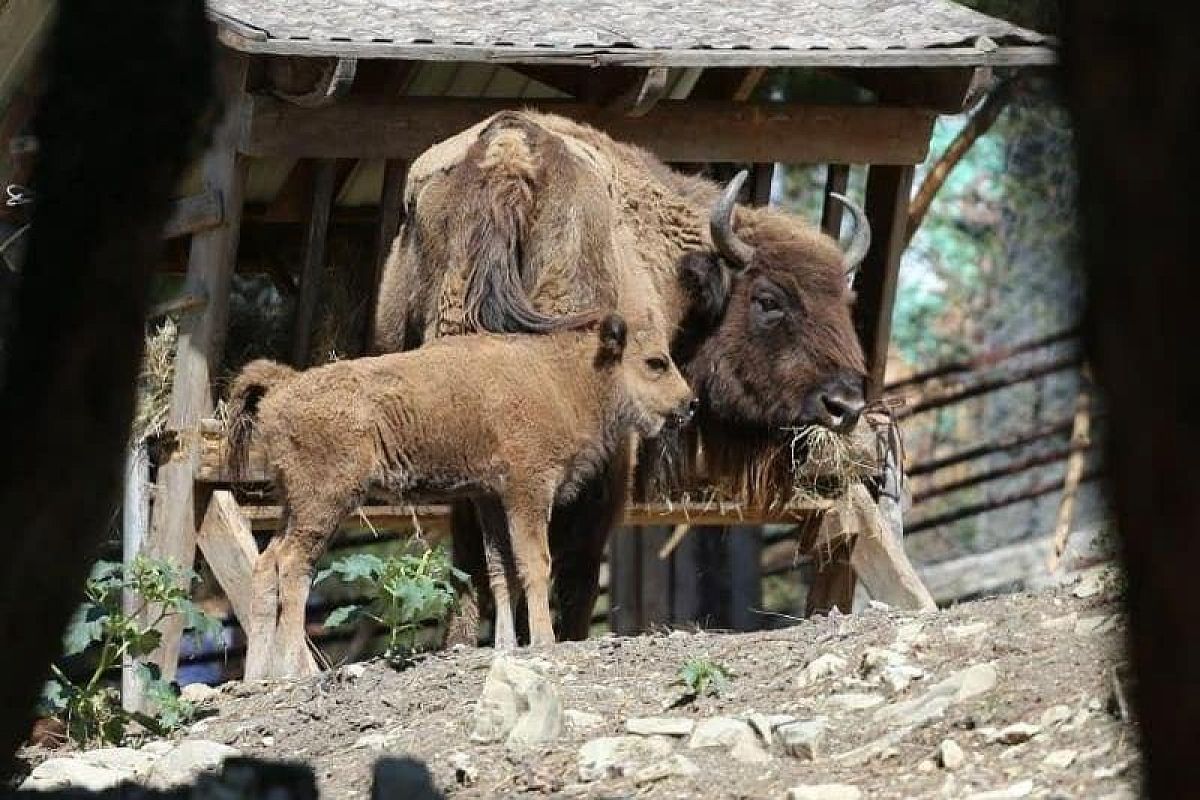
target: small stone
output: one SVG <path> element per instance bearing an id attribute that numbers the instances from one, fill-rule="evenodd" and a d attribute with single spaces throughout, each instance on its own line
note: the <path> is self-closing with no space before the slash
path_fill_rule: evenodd
<path id="1" fill-rule="evenodd" d="M 183 686 L 180 690 L 180 698 L 185 701 L 198 705 L 208 702 L 220 694 L 220 690 L 203 683 L 196 682 Z"/>
<path id="2" fill-rule="evenodd" d="M 354 663 L 344 666 L 341 670 L 342 675 L 352 680 L 358 680 L 365 676 L 367 668 L 365 664 L 359 663 Z"/>
<path id="3" fill-rule="evenodd" d="M 961 747 L 954 741 L 950 739 L 945 739 L 939 744 L 938 753 L 938 761 L 943 768 L 950 771 L 954 771 L 963 766 L 966 760 L 965 754 Z"/>
<path id="4" fill-rule="evenodd" d="M 878 694 L 846 692 L 832 695 L 827 698 L 827 703 L 850 711 L 863 710 L 877 706 L 884 702 L 884 697 Z"/>
<path id="5" fill-rule="evenodd" d="M 1027 779 L 1011 785 L 1005 788 L 975 793 L 968 796 L 966 800 L 1019 800 L 1028 796 L 1033 792 L 1033 781 Z"/>
<path id="6" fill-rule="evenodd" d="M 529 746 L 552 741 L 561 735 L 564 722 L 562 707 L 554 683 L 546 677 L 541 666 L 531 661 L 522 661 L 508 655 L 499 655 L 494 658 L 476 708 L 475 722 L 470 738 L 476 742 L 495 742 L 504 739 L 509 746 Z"/>
<path id="7" fill-rule="evenodd" d="M 632 734 L 645 735 L 686 736 L 691 735 L 695 726 L 694 720 L 687 718 L 653 717 L 631 718 L 626 721 L 625 726 L 627 732 Z"/>
<path id="8" fill-rule="evenodd" d="M 683 755 L 675 754 L 668 759 L 642 767 L 633 773 L 633 779 L 636 784 L 644 784 L 672 777 L 685 777 L 698 774 L 700 770 L 696 764 Z"/>
<path id="9" fill-rule="evenodd" d="M 848 665 L 845 659 L 832 653 L 827 653 L 813 660 L 803 668 L 797 678 L 798 685 L 802 687 L 809 686 L 836 675 L 844 671 Z"/>
<path id="10" fill-rule="evenodd" d="M 580 731 L 584 731 L 596 728 L 603 724 L 604 720 L 600 715 L 584 711 L 571 709 L 564 712 L 564 718 L 567 726 L 574 730 Z"/>
<path id="11" fill-rule="evenodd" d="M 793 787 L 788 790 L 787 800 L 861 800 L 862 792 L 857 787 L 846 784 L 816 784 Z"/>
<path id="12" fill-rule="evenodd" d="M 764 763 L 772 760 L 771 755 L 759 745 L 758 741 L 753 739 L 740 739 L 730 750 L 731 757 L 735 760 L 744 763 Z"/>
<path id="13" fill-rule="evenodd" d="M 1122 761 L 1108 767 L 1104 767 L 1095 769 L 1092 774 L 1093 779 L 1098 780 L 1104 780 L 1117 777 L 1123 774 L 1131 767 L 1131 761 Z"/>
<path id="14" fill-rule="evenodd" d="M 918 771 L 924 773 L 931 773 L 938 767 L 932 759 L 924 759 L 918 763 L 917 768 Z"/>
<path id="15" fill-rule="evenodd" d="M 1056 769 L 1065 769 L 1071 766 L 1077 758 L 1077 751 L 1069 749 L 1051 751 L 1044 759 L 1042 763 L 1047 766 Z"/>
<path id="16" fill-rule="evenodd" d="M 261 744 L 265 747 L 273 747 L 275 744 L 275 737 L 271 735 L 266 735 L 261 738 Z"/>
<path id="17" fill-rule="evenodd" d="M 216 770 L 227 758 L 239 756 L 240 752 L 234 748 L 216 742 L 204 740 L 185 740 L 155 762 L 147 776 L 147 783 L 153 788 L 164 789 L 193 782 L 202 773 Z"/>
<path id="18" fill-rule="evenodd" d="M 470 756 L 467 753 L 457 752 L 451 755 L 448 760 L 450 765 L 455 770 L 455 779 L 458 784 L 462 786 L 470 786 L 476 783 L 478 776 L 478 770 Z"/>
<path id="19" fill-rule="evenodd" d="M 1044 620 L 1039 623 L 1039 627 L 1045 630 L 1053 631 L 1066 630 L 1073 628 L 1078 618 L 1078 613 L 1072 612 L 1069 614 Z"/>
<path id="20" fill-rule="evenodd" d="M 884 602 L 872 599 L 868 601 L 868 607 L 873 610 L 885 612 L 891 611 L 891 606 Z"/>
<path id="21" fill-rule="evenodd" d="M 1118 617 L 1115 615 L 1094 615 L 1078 619 L 1073 628 L 1074 635 L 1083 636 L 1105 633 L 1115 628 L 1117 623 Z"/>
<path id="22" fill-rule="evenodd" d="M 1040 726 L 1044 729 L 1052 728 L 1063 723 L 1071 717 L 1071 712 L 1068 706 L 1059 704 L 1051 707 L 1045 710 L 1040 717 L 1039 722 Z"/>
<path id="23" fill-rule="evenodd" d="M 580 780 L 586 782 L 629 775 L 646 765 L 666 759 L 672 752 L 671 741 L 664 737 L 626 736 L 606 737 L 590 740 L 580 747 L 578 758 Z"/>
<path id="24" fill-rule="evenodd" d="M 859 672 L 864 677 L 869 677 L 881 671 L 886 667 L 905 663 L 905 658 L 902 654 L 885 648 L 869 647 L 864 652 L 860 662 Z"/>
<path id="25" fill-rule="evenodd" d="M 726 717 L 716 717 L 702 720 L 695 726 L 688 743 L 689 749 L 693 749 L 709 747 L 721 747 L 730 748 L 745 739 L 755 743 L 755 733 L 748 723 L 737 719 Z"/>
<path id="26" fill-rule="evenodd" d="M 1105 583 L 1106 571 L 1106 567 L 1099 567 L 1084 573 L 1075 587 L 1072 593 L 1076 598 L 1085 599 L 1097 595 L 1103 590 Z"/>
<path id="27" fill-rule="evenodd" d="M 990 623 L 981 621 L 980 622 L 951 626 L 946 630 L 951 637 L 962 639 L 977 636 L 983 633 L 991 627 Z"/>
<path id="28" fill-rule="evenodd" d="M 890 694 L 895 695 L 904 692 L 912 682 L 923 678 L 926 674 L 923 669 L 905 664 L 885 666 L 880 674 L 880 681 Z"/>
<path id="29" fill-rule="evenodd" d="M 998 674 L 993 664 L 985 663 L 968 667 L 937 683 L 919 697 L 881 707 L 875 713 L 875 718 L 904 726 L 918 726 L 940 716 L 954 703 L 984 694 L 994 688 L 998 680 Z"/>
<path id="30" fill-rule="evenodd" d="M 689 638 L 692 634 L 685 630 L 679 629 L 675 629 L 668 634 L 667 638 L 674 639 L 680 639 Z"/>
<path id="31" fill-rule="evenodd" d="M 795 721 L 797 719 L 792 715 L 768 715 L 753 713 L 747 716 L 747 720 L 759 735 L 767 746 L 771 746 L 775 729 L 782 725 Z"/>
<path id="32" fill-rule="evenodd" d="M 1006 745 L 1016 745 L 1026 742 L 1041 731 L 1040 726 L 1029 723 L 1015 723 L 997 731 L 986 734 L 986 740 L 990 743 L 998 743 Z"/>
<path id="33" fill-rule="evenodd" d="M 353 748 L 358 749 L 387 750 L 391 741 L 392 737 L 387 734 L 381 733 L 371 733 L 359 737 L 353 744 Z"/>
<path id="34" fill-rule="evenodd" d="M 822 744 L 826 727 L 826 721 L 824 717 L 817 717 L 813 719 L 790 723 L 781 726 L 775 731 L 787 754 L 801 759 L 814 760 L 818 757 Z"/>

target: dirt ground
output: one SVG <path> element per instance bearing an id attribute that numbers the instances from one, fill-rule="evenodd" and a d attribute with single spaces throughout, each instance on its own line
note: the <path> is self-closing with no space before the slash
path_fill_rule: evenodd
<path id="1" fill-rule="evenodd" d="M 248 755 L 306 761 L 316 769 L 323 798 L 349 799 L 369 796 L 371 765 L 382 755 L 408 755 L 425 761 L 440 789 L 453 798 L 513 796 L 783 798 L 791 786 L 845 782 L 859 788 L 864 798 L 960 798 L 1007 789 L 1008 793 L 983 797 L 1120 798 L 1136 796 L 1139 768 L 1134 728 L 1120 713 L 1113 673 L 1121 662 L 1125 621 L 1111 585 L 1088 598 L 1076 597 L 1072 587 L 986 600 L 918 616 L 880 609 L 803 621 L 785 629 L 749 634 L 668 632 L 632 638 L 609 637 L 520 652 L 519 657 L 539 658 L 557 686 L 564 708 L 599 715 L 598 725 L 584 731 L 570 726 L 554 744 L 523 750 L 469 740 L 476 704 L 493 656 L 491 650 L 465 649 L 430 655 L 400 672 L 380 661 L 298 682 L 227 685 L 205 706 L 210 714 L 182 736 L 226 743 Z M 795 758 L 776 747 L 766 763 L 740 763 L 724 748 L 689 749 L 686 737 L 673 740 L 673 749 L 700 768 L 695 774 L 642 782 L 628 776 L 580 782 L 579 747 L 590 738 L 622 735 L 627 718 L 653 716 L 738 717 L 752 712 L 828 718 L 828 729 L 814 761 Z M 993 663 L 999 679 L 990 691 L 952 704 L 944 714 L 905 732 L 884 709 L 921 697 L 932 685 L 970 666 Z M 673 682 L 678 668 L 690 657 L 706 657 L 730 670 L 734 677 L 726 694 L 671 708 L 682 692 Z M 891 696 L 860 670 L 865 651 L 886 647 L 926 675 Z M 847 665 L 830 677 L 805 686 L 799 677 L 807 664 L 828 653 L 843 657 Z M 965 752 L 965 763 L 951 771 L 938 763 L 938 747 L 950 738 Z M 999 742 L 995 730 L 1030 722 L 1038 729 L 1012 731 Z"/>

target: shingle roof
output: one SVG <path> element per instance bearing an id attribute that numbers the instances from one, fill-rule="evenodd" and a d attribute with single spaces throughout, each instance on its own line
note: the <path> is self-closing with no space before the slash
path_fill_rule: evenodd
<path id="1" fill-rule="evenodd" d="M 947 0 L 573 0 L 208 0 L 226 43 L 251 52 L 472 61 L 666 64 L 672 66 L 793 66 L 812 65 L 883 66 L 1047 63 L 1053 59 L 1052 39 L 976 12 Z"/>

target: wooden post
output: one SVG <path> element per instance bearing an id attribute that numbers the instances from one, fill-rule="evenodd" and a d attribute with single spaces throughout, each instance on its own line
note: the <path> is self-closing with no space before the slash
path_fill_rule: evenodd
<path id="1" fill-rule="evenodd" d="M 369 286 L 369 293 L 366 330 L 363 351 L 372 352 L 375 323 L 382 273 L 403 220 L 404 208 L 404 194 L 408 165 L 406 161 L 394 159 L 388 159 L 385 164 L 384 177 L 380 201 L 378 228 L 377 251 L 373 276 Z"/>
<path id="2" fill-rule="evenodd" d="M 680 541 L 671 554 L 672 584 L 672 623 L 696 622 L 699 618 L 701 600 L 699 555 L 700 549 L 699 537 L 703 532 L 692 528 Z"/>
<path id="3" fill-rule="evenodd" d="M 752 631 L 761 628 L 762 616 L 757 612 L 762 606 L 762 582 L 761 567 L 762 545 L 762 527 L 745 525 L 729 527 L 728 532 L 728 561 L 730 576 L 730 626 L 736 631 Z"/>
<path id="4" fill-rule="evenodd" d="M 659 557 L 659 551 L 671 534 L 672 528 L 668 526 L 648 526 L 642 528 L 639 536 L 640 542 L 640 630 L 645 631 L 656 625 L 663 626 L 670 622 L 672 593 L 671 580 L 671 561 Z"/>
<path id="5" fill-rule="evenodd" d="M 194 478 L 199 458 L 199 420 L 210 412 L 213 402 L 210 390 L 212 376 L 221 357 L 226 329 L 230 285 L 235 263 L 242 208 L 246 163 L 236 150 L 241 120 L 240 113 L 248 61 L 244 55 L 223 50 L 217 81 L 227 103 L 226 114 L 201 165 L 205 188 L 221 194 L 224 212 L 222 225 L 192 236 L 185 291 L 205 294 L 209 302 L 200 312 L 184 318 L 180 323 L 174 382 L 166 429 L 174 436 L 174 449 L 159 467 L 150 534 L 145 547 L 149 555 L 191 568 L 195 557 L 196 541 Z M 162 643 L 151 657 L 168 681 L 175 675 L 183 620 L 171 617 L 161 625 Z"/>
<path id="6" fill-rule="evenodd" d="M 640 631 L 640 585 L 639 570 L 640 566 L 639 549 L 640 529 L 625 526 L 614 531 L 609 541 L 610 555 L 610 627 L 613 632 L 622 635 L 633 635 Z"/>
<path id="7" fill-rule="evenodd" d="M 842 204 L 830 198 L 831 193 L 845 194 L 847 190 L 849 174 L 849 165 L 843 164 L 829 164 L 827 168 L 827 174 L 823 197 L 821 227 L 824 232 L 835 239 L 839 238 L 843 213 L 843 208 Z"/>
<path id="8" fill-rule="evenodd" d="M 333 205 L 336 170 L 336 161 L 332 159 L 322 159 L 317 162 L 313 175 L 312 202 L 304 246 L 304 257 L 300 285 L 300 292 L 295 311 L 292 356 L 293 365 L 301 369 L 309 365 L 312 330 L 323 270 L 325 266 L 329 222 Z"/>
<path id="9" fill-rule="evenodd" d="M 258 554 L 249 519 L 243 514 L 231 491 L 220 490 L 213 493 L 198 534 L 198 544 L 208 565 L 225 593 L 236 616 L 244 631 L 249 632 L 251 627 L 252 594 L 251 590 L 254 567 Z"/>
<path id="10" fill-rule="evenodd" d="M 770 203 L 771 193 L 775 164 L 771 163 L 754 163 L 752 169 L 751 178 L 750 201 L 752 205 L 759 207 L 767 207 Z"/>
<path id="11" fill-rule="evenodd" d="M 122 511 L 122 561 L 127 575 L 133 560 L 141 551 L 149 525 L 150 510 L 149 459 L 145 442 L 141 441 L 130 448 L 127 456 Z M 128 656 L 122 659 L 121 695 L 123 708 L 129 711 L 140 711 L 143 703 L 142 688 L 132 670 L 134 663 Z M 134 592 L 126 590 L 122 594 L 122 610 L 127 615 L 132 615 L 137 611 L 138 599 Z"/>

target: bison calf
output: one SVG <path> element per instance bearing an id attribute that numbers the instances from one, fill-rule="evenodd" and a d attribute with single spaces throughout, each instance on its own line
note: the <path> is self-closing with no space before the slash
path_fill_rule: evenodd
<path id="1" fill-rule="evenodd" d="M 670 358 L 666 337 L 649 325 L 628 335 L 622 317 L 613 314 L 583 327 L 547 335 L 482 335 L 447 338 L 410 352 L 333 363 L 301 373 L 264 359 L 245 366 L 230 392 L 229 453 L 235 475 L 244 467 L 251 438 L 261 444 L 277 474 L 285 508 L 283 532 L 261 554 L 255 568 L 246 678 L 295 675 L 317 670 L 304 638 L 304 612 L 314 565 L 343 518 L 374 491 L 411 501 L 477 495 L 497 497 L 504 508 L 508 530 L 483 531 L 489 583 L 497 603 L 496 645 L 505 648 L 517 645 L 507 576 L 513 565 L 525 594 L 533 644 L 554 642 L 548 595 L 550 560 L 547 528 L 554 505 L 571 500 L 579 487 L 609 460 L 621 440 L 633 431 L 652 438 L 669 420 L 690 417 L 694 403 L 690 390 Z"/>

